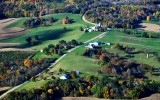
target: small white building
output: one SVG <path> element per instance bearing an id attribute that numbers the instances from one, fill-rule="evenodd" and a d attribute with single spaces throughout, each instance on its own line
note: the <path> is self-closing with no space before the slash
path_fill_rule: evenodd
<path id="1" fill-rule="evenodd" d="M 107 31 L 111 31 L 112 29 L 111 28 L 107 28 Z"/>
<path id="2" fill-rule="evenodd" d="M 43 49 L 41 49 L 40 52 L 43 52 Z"/>
<path id="3" fill-rule="evenodd" d="M 93 29 L 89 29 L 88 32 L 93 32 L 94 30 Z"/>
<path id="4" fill-rule="evenodd" d="M 59 78 L 63 80 L 68 79 L 70 78 L 70 74 L 68 73 L 65 74 Z"/>
<path id="5" fill-rule="evenodd" d="M 75 75 L 79 75 L 80 73 L 80 71 L 73 71 L 77 74 Z"/>
<path id="6" fill-rule="evenodd" d="M 94 31 L 98 31 L 98 29 L 102 27 L 101 23 L 98 24 L 97 24 L 94 26 L 89 28 L 85 28 L 84 31 L 93 32 Z"/>
<path id="7" fill-rule="evenodd" d="M 112 44 L 109 42 L 107 42 L 106 45 L 110 46 Z"/>
<path id="8" fill-rule="evenodd" d="M 65 76 L 61 76 L 60 79 L 64 80 L 67 79 Z"/>
<path id="9" fill-rule="evenodd" d="M 90 43 L 86 46 L 85 47 L 92 49 L 95 47 L 99 46 L 100 45 L 99 42 L 93 42 L 95 43 Z"/>
<path id="10" fill-rule="evenodd" d="M 71 74 L 67 73 L 60 77 L 61 80 L 65 80 L 70 78 L 70 75 Z M 79 75 L 80 73 L 80 71 L 73 71 L 77 74 L 75 75 Z"/>

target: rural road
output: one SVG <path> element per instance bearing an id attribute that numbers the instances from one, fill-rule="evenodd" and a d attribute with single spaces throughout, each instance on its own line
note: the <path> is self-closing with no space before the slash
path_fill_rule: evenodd
<path id="1" fill-rule="evenodd" d="M 67 51 L 68 52 L 68 53 L 67 53 L 62 56 L 53 63 L 50 63 L 52 64 L 48 67 L 46 68 L 49 69 L 53 67 L 62 59 L 67 55 L 68 55 L 69 52 L 70 53 L 77 48 L 81 46 L 77 46 Z M 19 85 L 14 87 L 6 92 L 0 96 L 0 99 L 4 98 L 7 94 L 13 91 L 23 85 L 29 82 L 30 81 L 27 81 Z M 87 43 L 92 41 L 105 35 L 107 33 L 105 32 L 104 32 L 99 35 L 83 43 Z M 95 26 L 95 23 L 91 23 L 85 20 L 83 16 L 82 18 L 84 21 L 93 25 L 94 24 Z M 37 77 L 39 74 L 44 72 L 46 70 L 43 70 L 43 71 L 36 75 L 35 77 Z"/>
<path id="2" fill-rule="evenodd" d="M 97 24 L 95 23 L 90 22 L 85 19 L 85 15 L 82 16 L 83 21 L 84 21 L 90 24 L 95 25 Z"/>

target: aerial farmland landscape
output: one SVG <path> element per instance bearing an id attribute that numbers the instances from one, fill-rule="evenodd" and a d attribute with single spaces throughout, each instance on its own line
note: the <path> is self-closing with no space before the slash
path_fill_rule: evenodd
<path id="1" fill-rule="evenodd" d="M 160 0 L 0 0 L 0 100 L 106 100 L 129 99 L 138 100 L 136 99 L 145 100 L 160 100 Z"/>

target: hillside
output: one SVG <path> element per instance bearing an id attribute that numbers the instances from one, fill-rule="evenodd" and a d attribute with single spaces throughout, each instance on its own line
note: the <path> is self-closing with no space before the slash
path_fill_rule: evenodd
<path id="1" fill-rule="evenodd" d="M 0 99 L 5 100 L 76 100 L 104 100 L 121 99 L 146 100 L 150 99 L 159 100 L 160 88 L 160 25 L 160 0 L 1 0 L 0 3 L 0 78 Z"/>

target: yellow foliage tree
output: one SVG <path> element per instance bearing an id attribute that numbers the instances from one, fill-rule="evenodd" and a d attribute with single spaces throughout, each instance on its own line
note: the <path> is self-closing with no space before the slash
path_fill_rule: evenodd
<path id="1" fill-rule="evenodd" d="M 34 79 L 36 78 L 32 77 L 29 79 L 34 82 L 36 80 Z"/>
<path id="2" fill-rule="evenodd" d="M 82 87 L 79 87 L 79 91 L 81 94 L 82 96 L 84 93 L 84 89 L 83 91 Z"/>
<path id="3" fill-rule="evenodd" d="M 19 75 L 20 73 L 20 71 L 18 70 L 16 70 L 16 74 Z"/>
<path id="4" fill-rule="evenodd" d="M 53 90 L 52 89 L 48 89 L 48 91 L 46 91 L 50 94 L 53 94 Z"/>
<path id="5" fill-rule="evenodd" d="M 109 96 L 109 88 L 105 86 L 103 89 L 103 93 L 105 94 L 103 94 L 105 98 L 109 98 L 110 94 Z"/>
<path id="6" fill-rule="evenodd" d="M 33 60 L 26 59 L 25 61 L 24 59 L 24 65 L 29 68 L 33 65 Z"/>
<path id="7" fill-rule="evenodd" d="M 91 90 L 91 86 L 87 86 L 87 89 L 90 90 Z"/>

